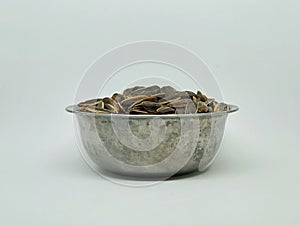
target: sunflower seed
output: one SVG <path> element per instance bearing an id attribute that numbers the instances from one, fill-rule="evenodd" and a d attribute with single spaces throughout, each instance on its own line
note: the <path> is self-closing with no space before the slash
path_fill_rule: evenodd
<path id="1" fill-rule="evenodd" d="M 182 99 L 178 97 L 179 98 L 170 99 L 168 100 L 164 99 L 160 99 L 159 102 L 161 105 L 170 104 L 168 103 L 176 102 Z"/>
<path id="2" fill-rule="evenodd" d="M 147 96 L 145 97 L 140 99 L 132 103 L 133 104 L 128 107 L 130 109 L 135 106 L 145 101 L 155 101 L 157 98 L 153 96 Z"/>
<path id="3" fill-rule="evenodd" d="M 140 88 L 131 92 L 130 95 L 130 96 L 145 95 L 152 95 L 160 93 L 160 87 L 155 85 L 155 86 L 146 87 Z"/>
<path id="4" fill-rule="evenodd" d="M 203 93 L 202 95 L 201 91 L 197 91 L 197 97 L 203 102 L 204 102 L 208 99 L 207 98 Z"/>
<path id="5" fill-rule="evenodd" d="M 176 93 L 176 89 L 172 88 L 174 87 L 168 86 L 164 86 L 161 88 L 161 92 L 164 93 L 165 93 L 166 96 L 172 96 Z"/>
<path id="6" fill-rule="evenodd" d="M 191 102 L 194 104 L 192 101 L 193 100 L 187 99 L 180 99 L 180 100 L 169 103 L 168 106 L 174 107 L 177 108 L 185 108 L 188 103 Z"/>
<path id="7" fill-rule="evenodd" d="M 99 109 L 104 109 L 104 103 L 102 98 L 97 105 L 96 104 L 95 108 L 101 110 Z"/>
<path id="8" fill-rule="evenodd" d="M 145 101 L 139 104 L 137 104 L 145 108 L 158 108 L 162 105 L 160 103 L 149 101 Z"/>
<path id="9" fill-rule="evenodd" d="M 206 104 L 207 106 L 212 108 L 213 111 L 216 111 L 214 109 L 217 103 L 214 99 L 208 99 L 207 101 L 206 99 Z"/>
<path id="10" fill-rule="evenodd" d="M 186 102 L 185 110 L 185 114 L 197 113 L 195 112 L 197 112 L 196 106 L 195 108 L 195 103 L 191 100 L 190 100 Z"/>
<path id="11" fill-rule="evenodd" d="M 215 106 L 214 111 L 217 112 L 225 111 L 229 110 L 229 107 L 224 103 L 217 103 Z"/>
<path id="12" fill-rule="evenodd" d="M 101 100 L 99 99 L 92 99 L 90 100 L 89 100 L 82 102 L 79 103 L 78 106 L 94 106 L 98 104 Z"/>
<path id="13" fill-rule="evenodd" d="M 161 99 L 166 96 L 166 94 L 162 92 L 159 93 L 151 95 L 151 96 L 158 97 L 156 98 Z"/>
<path id="14" fill-rule="evenodd" d="M 145 88 L 142 86 L 136 86 L 134 87 L 125 89 L 123 92 L 123 96 L 131 96 L 131 93 L 141 88 Z"/>
<path id="15" fill-rule="evenodd" d="M 90 107 L 83 107 L 79 109 L 81 110 L 79 111 L 82 111 L 94 113 L 103 113 L 107 114 L 108 113 L 112 113 L 111 111 L 104 109 L 97 109 Z"/>
<path id="16" fill-rule="evenodd" d="M 207 98 L 201 91 L 197 91 L 197 93 L 190 91 L 178 91 L 170 86 L 164 86 L 161 88 L 156 85 L 146 87 L 139 86 L 128 88 L 121 93 L 114 93 L 109 99 L 109 97 L 93 99 L 78 103 L 80 111 L 95 113 L 107 113 L 130 114 L 184 114 L 201 113 L 227 111 L 230 107 L 224 103 L 219 103 L 211 98 Z"/>
<path id="17" fill-rule="evenodd" d="M 123 95 L 118 93 L 114 93 L 112 97 L 111 98 L 116 101 L 119 102 L 123 101 L 124 100 L 124 96 Z"/>
<path id="18" fill-rule="evenodd" d="M 192 100 L 195 96 L 197 99 L 197 96 L 194 92 L 190 91 L 185 91 Z"/>
<path id="19" fill-rule="evenodd" d="M 212 98 L 208 98 L 205 102 L 208 106 L 209 105 L 215 101 L 216 100 Z"/>
<path id="20" fill-rule="evenodd" d="M 130 110 L 130 114 L 148 114 L 148 112 L 141 109 L 138 109 L 134 108 Z"/>
<path id="21" fill-rule="evenodd" d="M 184 114 L 185 112 L 185 108 L 176 108 L 176 114 Z"/>
<path id="22" fill-rule="evenodd" d="M 150 113 L 156 113 L 156 111 L 160 106 L 161 108 L 161 104 L 157 103 L 158 102 L 145 101 L 135 106 L 139 106 L 141 107 L 146 111 Z"/>
<path id="23" fill-rule="evenodd" d="M 180 97 L 182 99 L 190 99 L 190 98 L 189 94 L 185 91 L 180 91 L 176 92 L 174 96 L 176 97 Z"/>
<path id="24" fill-rule="evenodd" d="M 175 109 L 170 107 L 164 106 L 162 106 L 155 111 L 162 114 L 169 113 L 174 113 L 175 111 Z"/>
<path id="25" fill-rule="evenodd" d="M 122 101 L 121 100 L 121 105 L 125 108 L 129 107 L 130 106 L 136 102 L 141 100 L 149 96 L 141 95 L 143 96 L 137 96 L 126 98 Z"/>
<path id="26" fill-rule="evenodd" d="M 209 108 L 204 102 L 200 101 L 196 103 L 198 104 L 197 105 L 196 108 L 198 109 L 196 109 L 198 113 L 204 113 L 209 112 Z"/>
<path id="27" fill-rule="evenodd" d="M 104 105 L 104 109 L 107 109 L 114 112 L 118 112 L 118 108 L 114 101 L 115 100 L 113 100 L 110 98 L 107 97 L 103 99 Z"/>

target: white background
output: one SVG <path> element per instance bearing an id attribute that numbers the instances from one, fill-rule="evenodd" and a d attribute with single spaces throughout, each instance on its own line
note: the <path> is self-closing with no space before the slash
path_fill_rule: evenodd
<path id="1" fill-rule="evenodd" d="M 298 141 L 300 129 L 299 113 L 300 77 L 299 55 L 300 47 L 299 14 L 300 2 L 296 0 L 235 1 L 231 0 L 193 1 L 98 1 L 43 0 L 17 1 L 0 1 L 0 98 L 1 102 L 0 133 L 0 224 L 7 225 L 26 224 L 30 225 L 77 224 L 220 224 L 224 225 L 283 224 L 299 224 L 300 194 L 300 152 Z M 133 188 L 116 185 L 101 178 L 87 167 L 76 148 L 73 131 L 72 116 L 64 112 L 64 106 L 71 104 L 83 72 L 96 57 L 121 44 L 144 39 L 164 40 L 180 44 L 196 52 L 212 69 L 222 89 L 225 101 L 241 106 L 238 113 L 230 115 L 220 154 L 210 169 L 201 175 L 168 181 L 148 188 Z"/>

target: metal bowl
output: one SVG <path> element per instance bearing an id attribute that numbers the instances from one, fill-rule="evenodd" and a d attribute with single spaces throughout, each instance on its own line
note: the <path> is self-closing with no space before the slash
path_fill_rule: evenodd
<path id="1" fill-rule="evenodd" d="M 185 174 L 197 171 L 204 171 L 210 166 L 219 151 L 219 147 L 223 137 L 224 129 L 228 114 L 237 111 L 238 107 L 230 104 L 230 110 L 222 112 L 218 112 L 193 114 L 147 115 L 105 114 L 99 114 L 79 111 L 78 106 L 70 106 L 66 108 L 67 111 L 75 114 L 78 124 L 78 141 L 82 144 L 80 149 L 84 158 L 91 167 L 101 174 L 114 174 L 133 177 L 151 177 L 168 178 L 172 176 Z"/>

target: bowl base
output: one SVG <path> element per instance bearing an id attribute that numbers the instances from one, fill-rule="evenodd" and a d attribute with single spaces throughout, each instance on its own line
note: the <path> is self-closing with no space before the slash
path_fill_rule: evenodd
<path id="1" fill-rule="evenodd" d="M 200 171 L 198 169 L 194 169 L 192 170 L 179 172 L 174 174 L 175 175 L 165 174 L 159 174 L 149 173 L 145 174 L 131 173 L 125 172 L 123 173 L 118 171 L 118 172 L 113 171 L 101 170 L 101 174 L 105 176 L 106 176 L 119 179 L 131 180 L 142 181 L 154 181 L 171 180 L 182 179 L 195 176 L 204 173 L 207 169 Z"/>

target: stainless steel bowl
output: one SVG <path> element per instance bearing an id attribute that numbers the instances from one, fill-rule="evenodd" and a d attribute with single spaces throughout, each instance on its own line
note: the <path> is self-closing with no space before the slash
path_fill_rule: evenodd
<path id="1" fill-rule="evenodd" d="M 229 113 L 237 111 L 238 107 L 230 104 L 230 110 L 226 112 L 217 112 L 197 114 L 147 115 L 103 114 L 98 114 L 79 111 L 78 106 L 70 106 L 66 108 L 67 111 L 75 114 L 78 123 L 79 135 L 79 140 L 82 144 L 81 152 L 84 158 L 92 168 L 101 173 L 135 177 L 154 177 L 167 178 L 176 175 L 180 175 L 197 171 L 204 171 L 210 166 L 217 154 L 223 137 L 226 120 Z"/>

